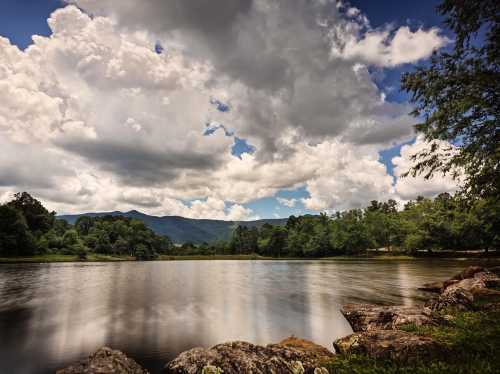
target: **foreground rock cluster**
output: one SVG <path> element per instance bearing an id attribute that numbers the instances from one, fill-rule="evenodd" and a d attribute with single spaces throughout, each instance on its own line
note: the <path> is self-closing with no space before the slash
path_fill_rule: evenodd
<path id="1" fill-rule="evenodd" d="M 325 348 L 308 341 L 291 337 L 277 344 L 272 344 L 265 346 L 256 345 L 245 342 L 235 342 L 220 344 L 209 349 L 195 348 L 180 354 L 177 358 L 167 364 L 164 371 L 168 373 L 191 374 L 203 372 L 209 366 L 220 370 L 224 373 L 247 373 L 264 374 L 268 373 L 283 374 L 296 374 L 307 373 L 322 374 L 326 369 L 321 369 L 321 363 L 331 358 L 335 355 Z"/>
<path id="2" fill-rule="evenodd" d="M 500 291 L 496 290 L 500 285 L 500 279 L 497 273 L 477 266 L 473 266 L 466 269 L 449 280 L 424 285 L 419 289 L 437 294 L 424 305 L 417 307 L 393 306 L 383 306 L 360 304 L 346 304 L 341 311 L 353 328 L 354 334 L 334 341 L 334 347 L 338 353 L 349 354 L 363 354 L 376 359 L 389 359 L 407 363 L 419 360 L 424 360 L 442 357 L 446 352 L 446 347 L 440 345 L 431 338 L 417 335 L 401 330 L 403 326 L 419 326 L 445 323 L 452 317 L 446 313 L 451 310 L 465 311 L 479 309 L 491 309 L 500 307 Z M 498 272 L 499 269 L 492 269 Z"/>
<path id="3" fill-rule="evenodd" d="M 333 345 L 337 353 L 350 354 L 362 354 L 377 359 L 388 359 L 406 363 L 411 363 L 418 360 L 429 360 L 441 357 L 447 353 L 447 348 L 430 338 L 410 333 L 400 328 L 407 325 L 419 326 L 445 323 L 451 316 L 446 314 L 448 310 L 500 309 L 500 281 L 498 268 L 489 270 L 479 267 L 469 267 L 449 280 L 423 285 L 420 289 L 436 294 L 425 305 L 417 307 L 393 306 L 383 306 L 363 304 L 347 304 L 340 310 L 351 325 L 354 333 L 346 337 L 336 340 Z M 242 373 L 263 374 L 267 373 L 282 374 L 328 374 L 327 370 L 322 366 L 326 361 L 334 359 L 335 354 L 323 347 L 302 339 L 291 337 L 276 344 L 262 346 L 244 342 L 231 342 L 217 345 L 211 348 L 195 348 L 182 353 L 164 367 L 163 373 L 184 374 L 231 374 Z M 60 374 L 147 374 L 145 370 L 121 352 L 107 348 L 102 348 L 82 362 L 56 372 Z"/>
<path id="4" fill-rule="evenodd" d="M 117 350 L 113 350 L 107 347 L 103 347 L 86 359 L 76 364 L 61 370 L 58 370 L 56 374 L 119 374 L 147 374 L 149 373 L 132 359 L 127 357 L 125 354 Z"/>

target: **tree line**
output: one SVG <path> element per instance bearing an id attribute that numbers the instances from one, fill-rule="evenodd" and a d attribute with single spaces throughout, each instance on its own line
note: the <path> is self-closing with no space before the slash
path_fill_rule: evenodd
<path id="1" fill-rule="evenodd" d="M 414 254 L 419 251 L 464 250 L 491 250 L 500 248 L 500 203 L 498 199 L 479 199 L 472 201 L 460 195 L 453 196 L 445 192 L 434 199 L 420 197 L 407 203 L 400 211 L 395 200 L 384 202 L 372 201 L 370 205 L 363 209 L 354 209 L 329 215 L 325 214 L 318 215 L 290 216 L 285 226 L 273 226 L 265 223 L 261 228 L 241 226 L 236 227 L 230 240 L 209 244 L 196 245 L 189 243 L 174 249 L 174 254 L 201 255 L 228 254 L 236 255 L 245 254 L 256 254 L 268 257 L 321 257 L 343 255 L 355 255 L 370 249 L 384 248 L 390 251 L 399 251 Z"/>
<path id="2" fill-rule="evenodd" d="M 72 225 L 63 220 L 57 219 L 54 212 L 50 212 L 37 200 L 27 193 L 17 193 L 13 200 L 0 206 L 0 257 L 19 256 L 30 256 L 38 254 L 57 254 L 76 255 L 83 259 L 90 253 L 136 257 L 140 260 L 154 259 L 161 255 L 232 255 L 255 254 L 267 257 L 297 257 L 312 258 L 342 255 L 355 255 L 370 249 L 386 249 L 414 254 L 419 251 L 462 250 L 480 249 L 496 251 L 500 246 L 500 201 L 496 199 L 466 199 L 461 195 L 441 194 L 434 199 L 420 197 L 407 203 L 400 210 L 395 200 L 383 202 L 373 201 L 365 209 L 353 209 L 329 215 L 323 213 L 319 215 L 290 216 L 285 226 L 273 226 L 267 223 L 259 228 L 240 225 L 235 228 L 229 240 L 212 243 L 174 245 L 169 237 L 157 235 L 141 221 L 119 216 L 90 217 L 82 216 Z"/>
<path id="3" fill-rule="evenodd" d="M 61 219 L 56 219 L 56 212 L 50 212 L 36 199 L 26 192 L 15 194 L 14 199 L 6 204 L 0 205 L 0 256 L 6 257 L 25 256 L 31 256 L 39 254 L 55 254 L 76 255 L 84 260 L 88 253 L 131 256 L 141 260 L 154 259 L 160 254 L 166 254 L 171 252 L 174 243 L 167 237 L 157 235 L 141 221 L 123 217 L 112 216 L 96 217 L 81 216 L 73 226 Z"/>

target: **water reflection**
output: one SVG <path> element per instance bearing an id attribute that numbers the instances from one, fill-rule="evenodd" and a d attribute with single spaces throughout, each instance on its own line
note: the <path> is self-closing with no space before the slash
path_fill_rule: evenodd
<path id="1" fill-rule="evenodd" d="M 384 262 L 361 261 L 194 261 L 188 262 L 0 265 L 0 373 L 49 373 L 89 354 L 100 346 L 107 345 L 124 351 L 154 372 L 181 351 L 197 346 L 209 346 L 229 340 L 243 340 L 263 344 L 278 341 L 293 334 L 330 347 L 333 339 L 350 333 L 350 328 L 339 312 L 340 305 L 350 302 L 402 303 L 410 306 L 423 298 L 415 289 L 424 282 L 447 277 L 465 266 L 463 262 L 452 261 Z"/>

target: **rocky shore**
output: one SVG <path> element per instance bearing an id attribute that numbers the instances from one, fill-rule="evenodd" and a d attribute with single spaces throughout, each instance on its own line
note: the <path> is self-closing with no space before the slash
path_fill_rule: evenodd
<path id="1" fill-rule="evenodd" d="M 425 361 L 443 357 L 448 353 L 449 347 L 431 337 L 411 332 L 409 328 L 446 325 L 455 318 L 453 312 L 460 311 L 500 311 L 500 268 L 487 269 L 475 266 L 466 269 L 449 280 L 422 285 L 420 289 L 434 294 L 425 304 L 417 307 L 371 305 L 367 304 L 348 304 L 343 306 L 341 311 L 352 327 L 354 333 L 333 342 L 335 353 L 323 347 L 302 339 L 291 337 L 278 343 L 262 346 L 240 341 L 220 344 L 210 348 L 194 348 L 182 353 L 164 366 L 163 373 L 192 374 L 274 373 L 279 374 L 327 374 L 326 363 L 336 359 L 336 355 L 361 355 L 378 360 L 389 360 L 404 364 L 411 364 L 418 361 Z M 134 374 L 144 374 L 148 372 L 121 352 L 104 347 L 85 360 L 62 370 L 57 371 L 57 374 L 111 374 L 117 373 Z"/>

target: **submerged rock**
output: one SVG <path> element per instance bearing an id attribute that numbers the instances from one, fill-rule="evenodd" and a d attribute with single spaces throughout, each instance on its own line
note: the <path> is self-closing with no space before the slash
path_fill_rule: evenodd
<path id="1" fill-rule="evenodd" d="M 343 354 L 363 354 L 375 359 L 388 360 L 394 360 L 400 362 L 409 363 L 421 360 L 426 360 L 441 357 L 446 351 L 444 347 L 431 338 L 416 335 L 400 330 L 377 330 L 356 333 L 340 339 L 334 342 L 334 346 L 337 352 Z"/>
<path id="2" fill-rule="evenodd" d="M 56 374 L 146 374 L 149 373 L 133 360 L 120 351 L 111 349 L 107 347 L 103 347 L 86 359 L 76 364 L 57 371 Z"/>
<path id="3" fill-rule="evenodd" d="M 342 307 L 341 312 L 348 321 L 355 332 L 367 331 L 380 329 L 385 330 L 395 329 L 402 325 L 413 324 L 418 326 L 427 324 L 431 324 L 435 322 L 431 314 L 426 314 L 422 307 L 389 306 L 382 306 L 367 304 L 347 304 Z"/>
<path id="4" fill-rule="evenodd" d="M 222 370 L 223 374 L 242 373 L 263 374 L 267 373 L 284 374 L 296 374 L 309 373 L 313 374 L 316 368 L 320 368 L 323 362 L 331 358 L 335 355 L 325 348 L 308 341 L 291 337 L 279 343 L 261 346 L 245 342 L 232 342 L 217 345 L 209 349 L 195 348 L 182 353 L 176 358 L 165 366 L 164 373 L 194 374 L 198 373 L 208 366 Z"/>

